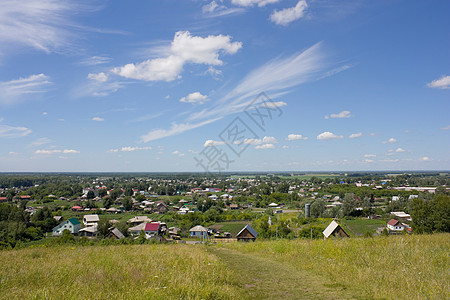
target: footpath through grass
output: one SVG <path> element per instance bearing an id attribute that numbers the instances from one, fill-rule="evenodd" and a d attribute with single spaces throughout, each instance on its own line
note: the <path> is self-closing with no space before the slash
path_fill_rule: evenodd
<path id="1" fill-rule="evenodd" d="M 324 277 L 319 276 L 305 270 L 275 259 L 241 252 L 227 248 L 217 247 L 213 247 L 207 250 L 211 252 L 221 259 L 221 260 L 234 275 L 235 278 L 234 283 L 241 299 L 349 299 L 353 298 L 345 286 L 338 284 Z"/>

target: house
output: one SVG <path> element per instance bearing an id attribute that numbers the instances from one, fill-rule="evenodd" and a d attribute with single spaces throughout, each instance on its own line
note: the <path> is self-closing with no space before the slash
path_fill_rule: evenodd
<path id="1" fill-rule="evenodd" d="M 231 210 L 235 210 L 239 209 L 239 205 L 237 204 L 233 204 L 235 203 L 231 204 L 229 205 L 231 206 L 229 206 Z"/>
<path id="2" fill-rule="evenodd" d="M 71 218 L 67 220 L 55 227 L 53 229 L 52 235 L 55 236 L 60 236 L 64 230 L 68 230 L 73 234 L 77 234 L 79 231 L 81 227 L 81 223 L 75 218 Z"/>
<path id="3" fill-rule="evenodd" d="M 392 219 L 387 223 L 387 228 L 392 231 L 402 231 L 404 230 L 406 226 L 401 223 L 398 220 Z"/>
<path id="4" fill-rule="evenodd" d="M 141 231 L 143 231 L 144 230 L 147 223 L 142 223 L 138 225 L 133 227 L 131 227 L 127 230 L 129 231 L 131 235 L 139 235 Z"/>
<path id="5" fill-rule="evenodd" d="M 113 228 L 106 236 L 105 238 L 107 238 L 120 239 L 118 240 L 125 238 L 125 237 L 122 233 L 121 231 L 116 228 Z"/>
<path id="6" fill-rule="evenodd" d="M 81 211 L 84 209 L 80 206 L 74 206 L 70 209 L 73 211 Z"/>
<path id="7" fill-rule="evenodd" d="M 97 226 L 99 221 L 99 216 L 96 214 L 93 214 L 89 215 L 84 215 L 83 218 L 83 223 L 86 227 L 91 226 Z"/>
<path id="8" fill-rule="evenodd" d="M 106 212 L 111 213 L 115 213 L 115 214 L 119 213 L 123 212 L 122 211 L 114 207 L 111 207 L 107 209 Z"/>
<path id="9" fill-rule="evenodd" d="M 410 215 L 402 211 L 398 211 L 400 212 L 391 212 L 391 216 L 392 215 L 396 217 L 401 220 L 410 221 L 412 221 L 412 219 Z"/>
<path id="10" fill-rule="evenodd" d="M 349 237 L 349 236 L 337 222 L 333 220 L 323 232 L 324 236 L 324 239 L 326 239 L 330 237 L 330 236 L 339 237 Z"/>
<path id="11" fill-rule="evenodd" d="M 198 225 L 190 229 L 190 236 L 193 237 L 203 237 L 207 236 L 208 230 L 208 229 L 202 226 Z"/>
<path id="12" fill-rule="evenodd" d="M 53 218 L 59 223 L 63 221 L 63 217 L 61 216 L 54 216 Z"/>
<path id="13" fill-rule="evenodd" d="M 153 223 L 146 223 L 144 228 L 144 232 L 148 235 L 152 236 L 156 235 L 160 235 L 161 231 L 161 223 L 155 222 L 151 222 Z"/>
<path id="14" fill-rule="evenodd" d="M 146 216 L 135 216 L 127 221 L 127 223 L 130 223 L 135 225 L 138 224 L 145 222 L 146 223 L 152 222 L 152 220 Z"/>
<path id="15" fill-rule="evenodd" d="M 168 210 L 168 206 L 164 203 L 166 202 L 160 201 L 155 202 L 157 203 L 155 210 L 157 212 L 161 214 L 166 213 Z"/>
<path id="16" fill-rule="evenodd" d="M 5 202 L 7 202 L 7 198 L 5 197 L 0 197 L 0 203 Z"/>
<path id="17" fill-rule="evenodd" d="M 236 235 L 237 241 L 255 241 L 257 236 L 257 232 L 248 224 Z"/>
<path id="18" fill-rule="evenodd" d="M 178 210 L 178 214 L 183 215 L 190 212 L 190 209 L 188 207 L 184 206 L 182 207 Z"/>
<path id="19" fill-rule="evenodd" d="M 80 229 L 78 233 L 80 235 L 78 236 L 91 237 L 96 237 L 98 233 L 97 226 L 98 225 L 93 225 L 91 226 L 90 226 Z"/>

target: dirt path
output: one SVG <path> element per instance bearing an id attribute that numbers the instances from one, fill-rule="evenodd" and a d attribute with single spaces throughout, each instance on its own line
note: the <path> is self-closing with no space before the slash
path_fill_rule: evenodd
<path id="1" fill-rule="evenodd" d="M 243 299 L 354 299 L 347 289 L 341 285 L 335 284 L 330 280 L 309 273 L 308 271 L 295 268 L 282 262 L 276 261 L 266 257 L 259 257 L 254 255 L 241 253 L 230 249 L 215 247 L 207 250 L 218 256 L 236 275 L 239 280 L 236 285 L 242 292 Z"/>

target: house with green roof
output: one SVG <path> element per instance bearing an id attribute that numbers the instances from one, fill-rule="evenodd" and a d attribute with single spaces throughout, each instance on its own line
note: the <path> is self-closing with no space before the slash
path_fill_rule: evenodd
<path id="1" fill-rule="evenodd" d="M 78 234 L 79 231 L 81 227 L 81 223 L 75 218 L 71 218 L 67 220 L 55 227 L 53 229 L 52 235 L 54 236 L 58 236 L 62 235 L 63 231 L 67 229 L 68 230 L 73 234 Z"/>

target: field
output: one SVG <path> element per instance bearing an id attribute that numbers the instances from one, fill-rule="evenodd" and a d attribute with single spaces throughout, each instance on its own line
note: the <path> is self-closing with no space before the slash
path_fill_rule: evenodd
<path id="1" fill-rule="evenodd" d="M 345 230 L 351 235 L 362 235 L 366 232 L 370 232 L 374 233 L 377 228 L 380 227 L 386 227 L 386 220 L 380 219 L 343 219 L 339 222 L 341 222 L 344 229 Z"/>
<path id="2" fill-rule="evenodd" d="M 424 299 L 449 299 L 449 266 L 450 234 L 435 234 L 429 235 L 395 236 L 367 238 L 354 238 L 338 240 L 294 240 L 258 241 L 254 243 L 233 243 L 221 245 L 143 245 L 38 247 L 0 252 L 0 299 L 79 299 L 83 298 L 96 299 L 253 299 Z"/>

